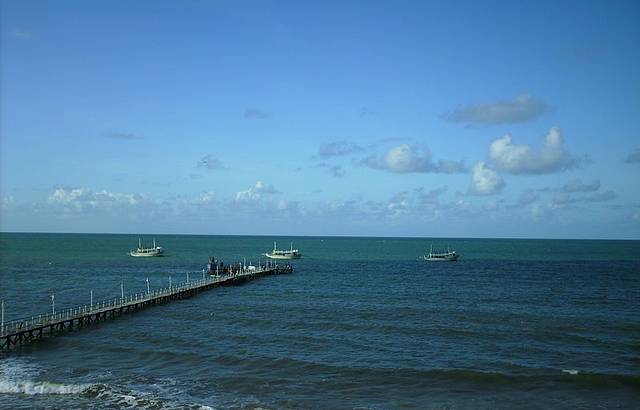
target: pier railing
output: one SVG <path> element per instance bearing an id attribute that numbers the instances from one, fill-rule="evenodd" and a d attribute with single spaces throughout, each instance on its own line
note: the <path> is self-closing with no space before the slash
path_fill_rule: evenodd
<path id="1" fill-rule="evenodd" d="M 200 288 L 207 288 L 220 283 L 225 283 L 235 279 L 242 279 L 271 272 L 279 272 L 276 264 L 268 267 L 241 266 L 233 273 L 207 276 L 202 279 L 189 280 L 189 276 L 187 273 L 187 281 L 159 289 L 150 289 L 146 292 L 138 292 L 120 297 L 106 299 L 90 304 L 57 310 L 54 304 L 51 312 L 38 314 L 23 318 L 4 321 L 5 306 L 3 301 L 2 310 L 2 321 L 0 325 L 0 338 L 72 320 L 86 316 L 153 301 Z"/>

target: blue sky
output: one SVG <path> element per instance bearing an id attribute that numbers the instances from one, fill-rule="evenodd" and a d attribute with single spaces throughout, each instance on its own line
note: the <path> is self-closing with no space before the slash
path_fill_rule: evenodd
<path id="1" fill-rule="evenodd" d="M 2 1 L 1 6 L 0 47 L 0 230 L 9 231 L 241 234 L 593 238 L 640 238 L 640 23 L 640 5 L 636 2 L 433 2 L 411 1 L 290 2 L 138 1 L 134 2 Z"/>

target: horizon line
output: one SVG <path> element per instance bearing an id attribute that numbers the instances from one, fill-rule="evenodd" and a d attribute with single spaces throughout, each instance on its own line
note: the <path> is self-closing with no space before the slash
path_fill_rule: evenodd
<path id="1" fill-rule="evenodd" d="M 587 241 L 640 241 L 640 238 L 586 238 L 564 237 L 509 237 L 489 236 L 485 237 L 461 236 L 391 236 L 369 235 L 312 235 L 260 234 L 217 234 L 195 233 L 138 233 L 116 232 L 65 232 L 43 231 L 5 231 L 0 229 L 0 234 L 37 234 L 70 235 L 104 235 L 159 236 L 207 236 L 264 237 L 287 237 L 310 238 L 370 238 L 393 239 L 453 239 L 462 240 L 466 239 L 471 240 L 485 239 L 498 240 L 564 240 Z"/>

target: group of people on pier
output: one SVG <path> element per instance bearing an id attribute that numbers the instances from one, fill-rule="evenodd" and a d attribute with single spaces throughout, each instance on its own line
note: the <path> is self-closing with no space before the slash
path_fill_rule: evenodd
<path id="1" fill-rule="evenodd" d="M 249 268 L 241 263 L 226 265 L 221 261 L 216 260 L 214 256 L 211 256 L 207 265 L 207 271 L 209 275 L 236 275 L 242 273 L 245 269 Z M 260 263 L 258 267 L 259 271 L 274 269 L 279 269 L 285 272 L 291 272 L 292 268 L 290 264 L 288 264 L 277 266 L 273 261 L 266 261 L 266 263 Z M 250 268 L 254 269 L 257 267 L 252 267 Z"/>

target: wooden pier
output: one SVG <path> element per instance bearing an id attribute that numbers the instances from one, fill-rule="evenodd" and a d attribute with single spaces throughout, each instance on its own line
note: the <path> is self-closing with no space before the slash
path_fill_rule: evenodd
<path id="1" fill-rule="evenodd" d="M 149 290 L 145 293 L 136 293 L 117 298 L 101 301 L 94 304 L 75 307 L 32 316 L 30 318 L 14 320 L 4 323 L 4 309 L 3 313 L 3 322 L 0 326 L 0 351 L 8 351 L 19 347 L 32 341 L 67 331 L 72 331 L 112 319 L 124 314 L 134 312 L 152 305 L 162 304 L 173 300 L 188 298 L 200 292 L 221 286 L 234 286 L 264 276 L 292 273 L 292 268 L 288 266 L 272 266 L 263 268 L 250 266 L 239 268 L 236 272 L 222 275 L 208 275 L 202 279 L 188 281 L 174 286 L 157 290 Z"/>

